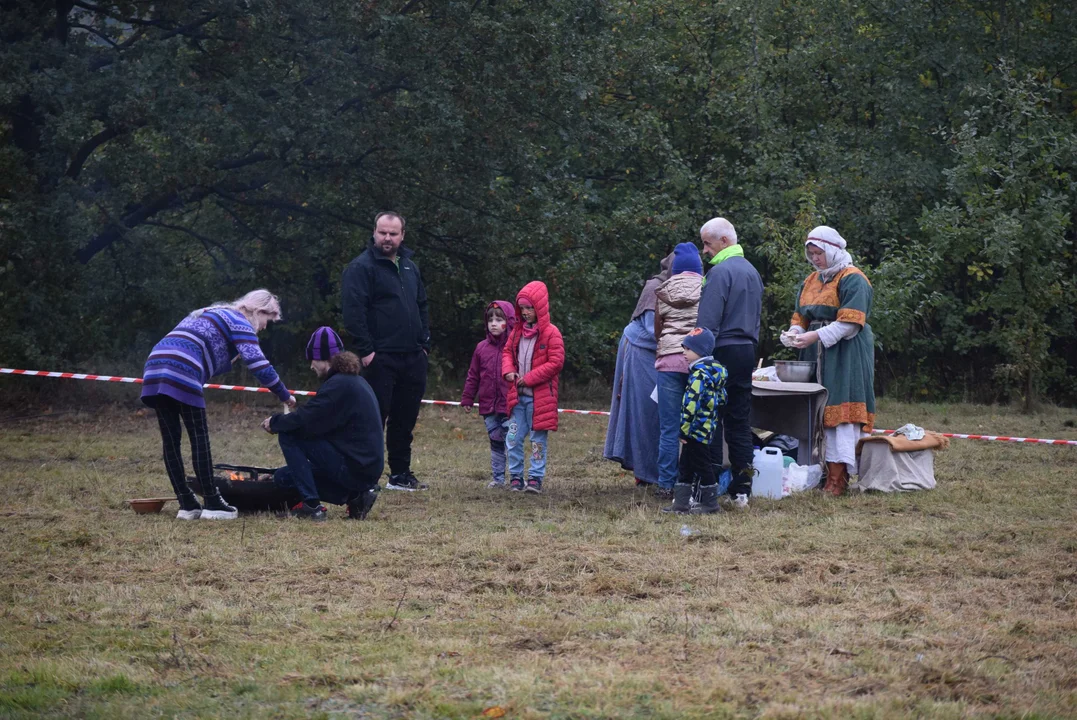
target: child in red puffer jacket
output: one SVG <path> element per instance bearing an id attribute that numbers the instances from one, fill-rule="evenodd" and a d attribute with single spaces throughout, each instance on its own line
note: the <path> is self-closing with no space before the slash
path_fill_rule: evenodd
<path id="1" fill-rule="evenodd" d="M 507 405 L 510 416 L 506 440 L 511 490 L 541 493 L 546 469 L 548 431 L 558 430 L 558 395 L 559 375 L 565 360 L 564 342 L 560 330 L 550 321 L 549 296 L 545 283 L 534 281 L 527 284 L 517 295 L 516 310 L 519 320 L 504 348 L 502 359 L 502 375 L 510 383 Z M 531 438 L 531 459 L 529 477 L 524 480 L 524 455 L 523 444 L 529 434 Z"/>
<path id="2" fill-rule="evenodd" d="M 505 476 L 506 464 L 505 439 L 508 423 L 507 399 L 510 385 L 502 376 L 502 351 L 515 324 L 516 315 L 512 304 L 502 300 L 494 300 L 486 308 L 484 317 L 487 331 L 486 338 L 477 345 L 473 354 L 461 400 L 462 407 L 469 414 L 477 396 L 480 413 L 483 417 L 490 441 L 492 479 L 488 488 L 504 488 L 506 483 Z"/>

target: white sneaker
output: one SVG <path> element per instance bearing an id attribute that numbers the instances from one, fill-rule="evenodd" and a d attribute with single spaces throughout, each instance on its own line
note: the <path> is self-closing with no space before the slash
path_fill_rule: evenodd
<path id="1" fill-rule="evenodd" d="M 181 520 L 196 520 L 200 518 L 202 511 L 201 509 L 191 510 L 186 510 L 180 509 L 176 515 L 176 519 Z"/>
<path id="2" fill-rule="evenodd" d="M 732 504 L 734 508 L 739 509 L 747 509 L 749 506 L 749 496 L 746 494 L 736 494 L 733 499 Z"/>

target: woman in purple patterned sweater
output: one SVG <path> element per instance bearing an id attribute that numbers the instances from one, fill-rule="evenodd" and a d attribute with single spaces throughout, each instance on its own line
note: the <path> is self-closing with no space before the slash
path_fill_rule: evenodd
<path id="1" fill-rule="evenodd" d="M 269 322 L 281 320 L 279 299 L 267 290 L 259 289 L 250 292 L 232 303 L 223 303 L 196 310 L 183 320 L 153 348 L 145 364 L 141 400 L 156 412 L 162 437 L 166 469 L 180 505 L 177 519 L 235 519 L 237 511 L 223 500 L 213 480 L 211 454 L 202 386 L 212 377 L 230 371 L 234 357 L 241 357 L 249 370 L 285 404 L 294 407 L 296 402 L 260 349 L 257 335 Z M 190 440 L 195 474 L 203 490 L 205 505 L 201 505 L 187 484 L 180 450 L 181 424 L 186 427 Z"/>

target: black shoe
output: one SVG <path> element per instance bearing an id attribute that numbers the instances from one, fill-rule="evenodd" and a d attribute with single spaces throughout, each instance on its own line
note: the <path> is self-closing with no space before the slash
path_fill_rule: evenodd
<path id="1" fill-rule="evenodd" d="M 218 489 L 214 488 L 214 493 L 204 495 L 203 508 L 199 519 L 216 520 L 229 520 L 236 519 L 238 515 L 237 509 L 225 502 Z"/>
<path id="2" fill-rule="evenodd" d="M 510 478 L 510 491 L 517 492 L 524 491 L 525 485 L 523 478 L 518 476 L 515 476 Z"/>
<path id="3" fill-rule="evenodd" d="M 355 498 L 346 504 L 347 510 L 347 518 L 355 520 L 364 520 L 377 500 L 378 494 L 381 488 L 378 484 L 371 488 L 362 492 Z"/>
<path id="4" fill-rule="evenodd" d="M 290 512 L 291 516 L 296 518 L 309 519 L 313 521 L 325 521 L 327 518 L 327 510 L 322 504 L 311 504 L 307 501 L 303 501 L 293 506 Z"/>
<path id="5" fill-rule="evenodd" d="M 407 472 L 394 475 L 390 475 L 389 481 L 384 488 L 388 490 L 411 491 L 425 490 L 429 488 L 427 485 L 419 482 L 413 473 Z"/>
<path id="6" fill-rule="evenodd" d="M 193 493 L 188 492 L 177 497 L 180 508 L 175 518 L 182 520 L 195 520 L 200 518 L 202 507 Z"/>
<path id="7" fill-rule="evenodd" d="M 690 483 L 678 483 L 674 486 L 673 493 L 673 504 L 667 507 L 662 508 L 662 512 L 670 513 L 685 514 L 689 513 L 691 508 L 691 501 L 694 488 L 694 485 Z"/>

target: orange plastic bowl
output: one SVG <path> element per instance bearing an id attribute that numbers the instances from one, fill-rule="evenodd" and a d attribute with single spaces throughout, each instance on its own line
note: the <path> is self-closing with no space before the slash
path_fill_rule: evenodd
<path id="1" fill-rule="evenodd" d="M 138 514 L 148 514 L 159 513 L 163 508 L 165 503 L 172 499 L 170 498 L 143 498 L 141 499 L 130 499 L 127 501 L 131 508 Z"/>

